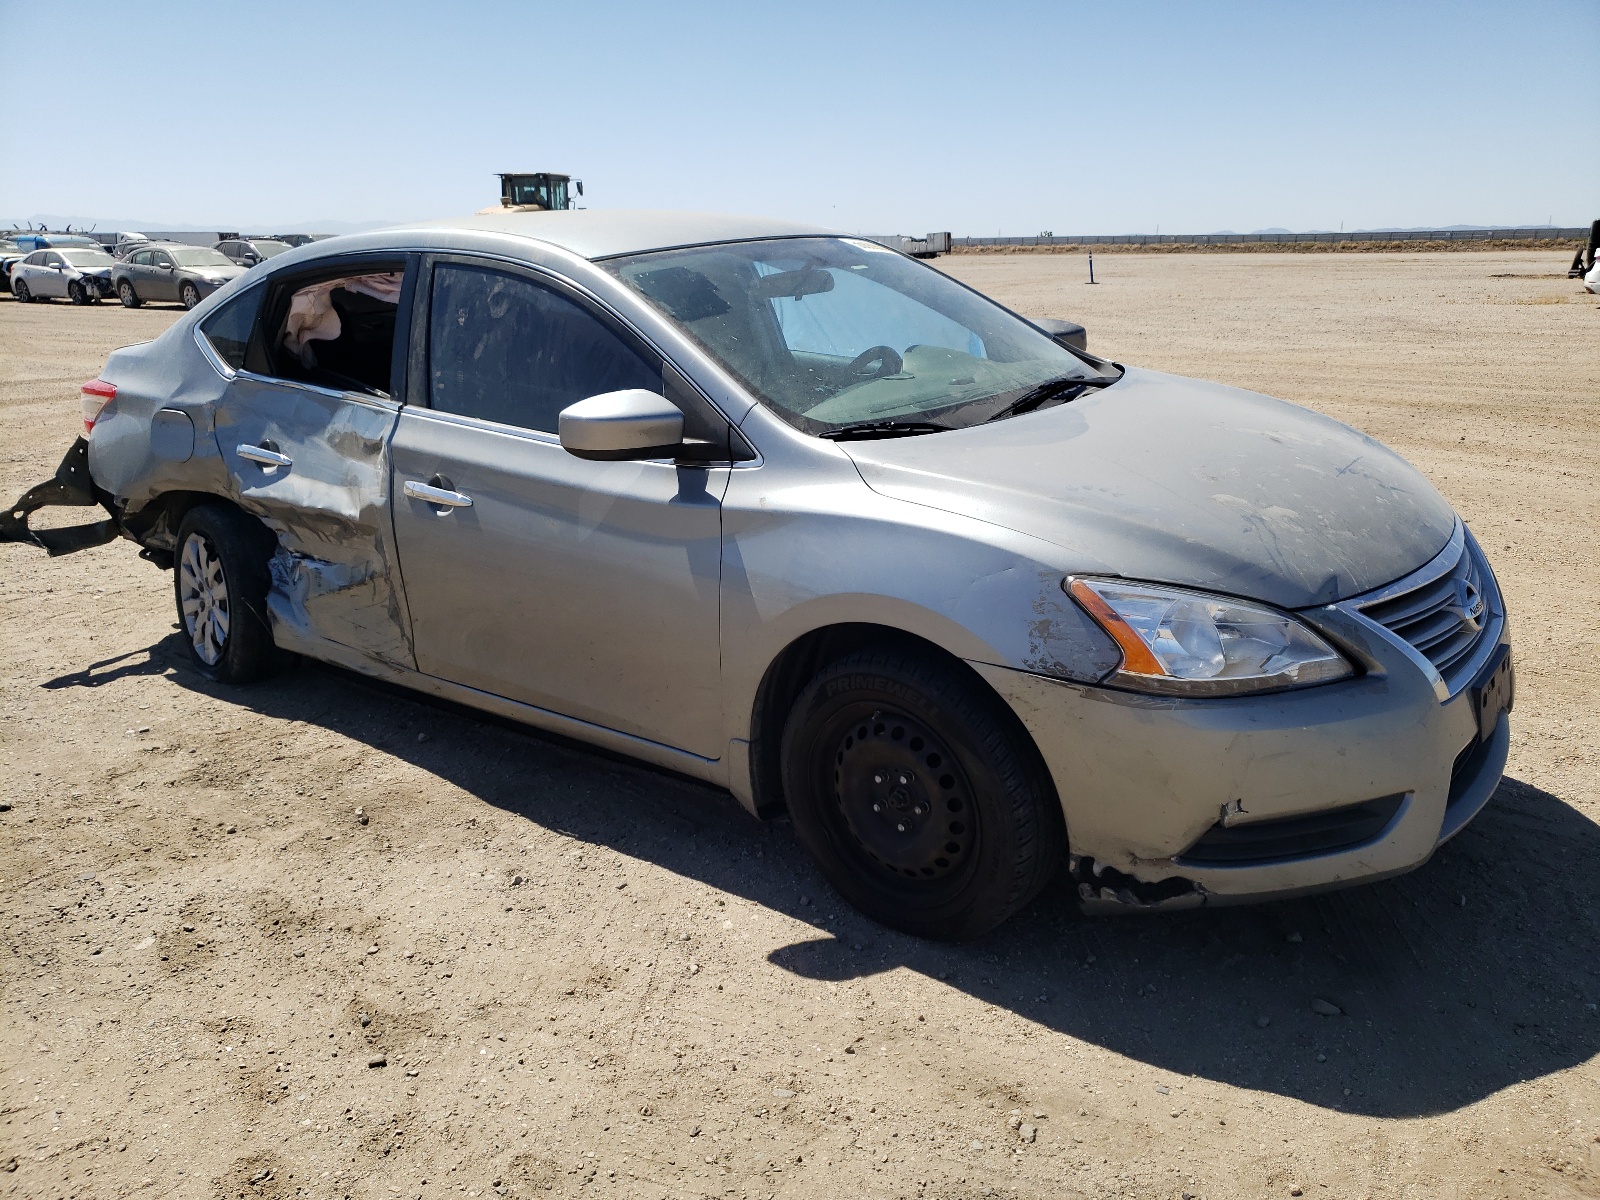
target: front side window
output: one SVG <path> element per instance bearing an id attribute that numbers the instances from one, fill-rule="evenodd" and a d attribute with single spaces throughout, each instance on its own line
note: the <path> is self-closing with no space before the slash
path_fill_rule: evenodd
<path id="1" fill-rule="evenodd" d="M 65 265 L 60 254 L 52 252 L 46 255 L 45 265 L 52 267 L 56 267 Z"/>
<path id="2" fill-rule="evenodd" d="M 201 331 L 220 358 L 236 371 L 244 367 L 246 353 L 266 289 L 262 287 L 253 287 L 229 301 L 201 323 Z"/>
<path id="3" fill-rule="evenodd" d="M 157 251 L 152 253 L 152 265 L 159 267 L 167 267 L 173 265 L 173 260 L 165 252 Z"/>
<path id="4" fill-rule="evenodd" d="M 838 238 L 799 238 L 728 244 L 627 256 L 600 263 L 640 294 L 740 378 L 756 397 L 798 428 L 819 434 L 871 421 L 923 421 L 953 427 L 979 423 L 1045 383 L 1094 376 L 1087 364 L 1031 325 L 933 269 L 870 242 Z"/>
<path id="5" fill-rule="evenodd" d="M 457 264 L 441 264 L 435 268 L 430 311 L 428 346 L 431 404 L 434 409 L 554 434 L 560 410 L 591 396 L 632 387 L 662 393 L 662 374 L 585 306 L 525 277 L 493 269 Z"/>

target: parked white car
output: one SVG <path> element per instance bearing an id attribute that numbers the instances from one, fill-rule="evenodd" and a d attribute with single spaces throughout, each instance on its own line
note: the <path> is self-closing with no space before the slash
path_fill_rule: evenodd
<path id="1" fill-rule="evenodd" d="M 79 305 L 95 303 L 111 292 L 110 272 L 117 261 L 102 249 L 85 247 L 68 247 L 59 249 L 39 249 L 13 265 L 10 277 L 11 290 L 19 302 L 27 303 L 37 299 L 66 298 Z"/>

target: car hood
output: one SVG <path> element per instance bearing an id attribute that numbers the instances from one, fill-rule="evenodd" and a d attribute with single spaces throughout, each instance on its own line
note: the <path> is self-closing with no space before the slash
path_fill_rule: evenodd
<path id="1" fill-rule="evenodd" d="M 1130 368 L 1119 383 L 1063 405 L 978 427 L 940 434 L 842 443 L 869 487 L 881 494 L 972 517 L 1055 543 L 1075 554 L 1074 570 L 1191 586 L 1298 608 L 1329 603 L 1388 583 L 1422 566 L 1445 546 L 1457 520 L 1451 506 L 1420 473 L 1379 442 L 1332 419 L 1279 400 L 1235 388 Z"/>

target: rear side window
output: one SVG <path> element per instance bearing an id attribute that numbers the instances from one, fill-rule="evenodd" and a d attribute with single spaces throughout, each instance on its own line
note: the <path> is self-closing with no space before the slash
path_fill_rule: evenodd
<path id="1" fill-rule="evenodd" d="M 257 320 L 265 290 L 264 286 L 250 289 L 226 303 L 201 324 L 201 332 L 221 359 L 236 371 L 243 368 L 247 349 Z"/>
<path id="2" fill-rule="evenodd" d="M 638 387 L 662 394 L 662 373 L 590 310 L 552 289 L 519 275 L 469 265 L 441 264 L 435 268 L 429 322 L 428 354 L 431 406 L 438 410 L 554 434 L 561 410 L 589 396 Z"/>
<path id="3" fill-rule="evenodd" d="M 336 274 L 325 270 L 289 281 L 277 289 L 266 317 L 262 344 L 267 362 L 249 368 L 283 379 L 300 381 L 338 390 L 363 392 L 388 397 L 393 394 L 392 373 L 399 303 L 404 283 L 404 266 L 373 265 Z"/>

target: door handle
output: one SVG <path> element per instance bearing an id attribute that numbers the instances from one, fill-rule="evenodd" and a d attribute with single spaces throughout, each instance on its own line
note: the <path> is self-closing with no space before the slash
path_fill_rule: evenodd
<path id="1" fill-rule="evenodd" d="M 269 467 L 286 469 L 292 467 L 292 459 L 284 454 L 258 445 L 241 444 L 236 447 L 236 454 L 242 458 Z"/>
<path id="2" fill-rule="evenodd" d="M 403 486 L 403 492 L 407 497 L 423 501 L 431 505 L 447 508 L 471 507 L 474 503 L 469 496 L 456 491 L 415 481 L 406 481 Z"/>

